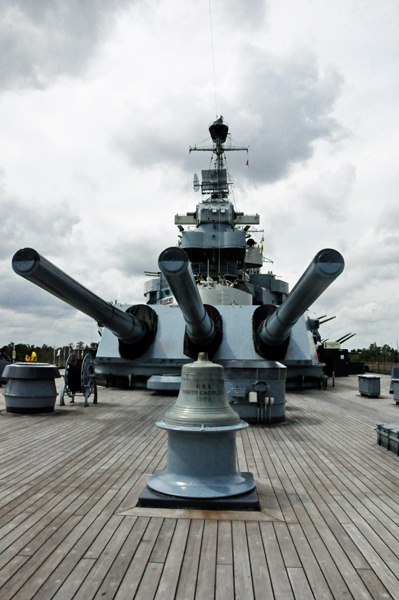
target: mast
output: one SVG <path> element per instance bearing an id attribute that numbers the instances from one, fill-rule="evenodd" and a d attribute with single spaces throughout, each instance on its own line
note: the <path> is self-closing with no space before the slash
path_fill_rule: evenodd
<path id="1" fill-rule="evenodd" d="M 202 170 L 202 183 L 199 183 L 198 176 L 194 175 L 194 188 L 196 192 L 201 188 L 203 195 L 211 193 L 211 197 L 207 200 L 226 202 L 229 194 L 229 187 L 231 184 L 228 180 L 225 164 L 225 152 L 236 151 L 248 151 L 247 147 L 232 146 L 226 147 L 225 144 L 228 136 L 229 130 L 228 124 L 223 121 L 223 116 L 220 116 L 216 121 L 210 124 L 209 131 L 213 142 L 212 146 L 189 147 L 189 152 L 198 151 L 212 152 L 215 156 L 214 161 L 214 169 Z"/>

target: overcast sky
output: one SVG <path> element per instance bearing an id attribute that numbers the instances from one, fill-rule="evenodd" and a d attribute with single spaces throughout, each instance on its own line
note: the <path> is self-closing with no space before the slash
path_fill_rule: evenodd
<path id="1" fill-rule="evenodd" d="M 321 328 L 322 337 L 333 341 L 350 332 L 358 334 L 344 347 L 353 348 L 388 343 L 396 348 L 399 337 L 399 169 L 399 3 L 395 0 L 267 0 L 112 0 L 1 0 L 0 15 L 0 345 L 11 342 L 57 345 L 80 341 L 98 341 L 96 323 L 13 273 L 10 259 L 19 248 L 30 246 L 107 301 L 143 303 L 144 270 L 156 270 L 158 253 L 178 240 L 173 215 L 194 210 L 198 197 L 192 190 L 193 173 L 209 166 L 207 154 L 188 154 L 188 147 L 207 139 L 209 123 L 222 113 L 236 143 L 250 146 L 248 170 L 244 154 L 229 155 L 229 166 L 236 183 L 234 196 L 238 211 L 260 214 L 265 237 L 264 252 L 275 264 L 265 266 L 293 286 L 318 250 L 329 246 L 345 255 L 345 271 L 310 311 L 311 316 L 337 316 Z M 212 17 L 213 53 L 211 40 L 210 5 Z"/>

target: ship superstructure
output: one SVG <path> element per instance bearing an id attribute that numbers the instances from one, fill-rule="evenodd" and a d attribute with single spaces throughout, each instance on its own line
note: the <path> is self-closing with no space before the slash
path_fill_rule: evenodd
<path id="1" fill-rule="evenodd" d="M 251 215 L 236 211 L 233 203 L 230 199 L 230 190 L 233 184 L 232 179 L 227 171 L 225 153 L 236 151 L 247 151 L 247 147 L 238 147 L 225 143 L 229 136 L 227 123 L 221 117 L 209 126 L 212 142 L 210 146 L 190 147 L 190 152 L 211 152 L 213 156 L 213 168 L 201 172 L 201 182 L 195 173 L 194 178 L 194 191 L 200 191 L 203 198 L 197 205 L 195 211 L 175 216 L 175 223 L 179 229 L 179 245 L 188 255 L 203 303 L 218 305 L 239 305 L 282 304 L 288 293 L 288 284 L 276 278 L 272 271 L 262 275 L 261 269 L 264 262 L 272 262 L 263 258 L 263 240 L 257 243 L 252 236 L 252 227 L 260 224 L 260 218 L 258 214 Z M 166 304 L 174 301 L 165 278 L 161 274 L 145 283 L 145 295 L 148 299 L 148 304 Z"/>

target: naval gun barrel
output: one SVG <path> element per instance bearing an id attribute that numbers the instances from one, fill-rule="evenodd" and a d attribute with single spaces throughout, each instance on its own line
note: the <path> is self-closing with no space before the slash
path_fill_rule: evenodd
<path id="1" fill-rule="evenodd" d="M 332 316 L 332 317 L 327 318 L 322 321 L 319 318 L 319 325 L 321 325 L 327 322 L 336 318 L 336 316 Z"/>
<path id="2" fill-rule="evenodd" d="M 13 270 L 19 275 L 32 282 L 103 325 L 108 329 L 124 343 L 130 345 L 140 344 L 147 335 L 147 326 L 142 320 L 127 313 L 108 303 L 87 289 L 39 254 L 35 249 L 25 248 L 16 252 L 12 260 Z"/>
<path id="3" fill-rule="evenodd" d="M 286 299 L 273 314 L 266 318 L 260 325 L 258 329 L 258 335 L 262 343 L 268 347 L 278 347 L 285 343 L 289 337 L 292 328 L 298 320 L 312 304 L 342 272 L 344 268 L 344 260 L 341 254 L 333 249 L 324 249 L 318 252 L 291 292 Z"/>
<path id="4" fill-rule="evenodd" d="M 356 333 L 350 333 L 348 334 L 347 334 L 338 340 L 336 341 L 342 344 L 346 342 L 350 339 L 356 335 Z"/>
<path id="5" fill-rule="evenodd" d="M 186 334 L 192 347 L 188 352 L 185 343 L 185 353 L 196 359 L 199 351 L 204 351 L 211 355 L 215 352 L 222 339 L 221 317 L 215 307 L 204 305 L 202 301 L 194 278 L 187 253 L 183 249 L 176 247 L 169 247 L 160 254 L 158 261 L 159 267 L 168 283 L 172 293 L 176 299 L 181 310 L 186 324 Z"/>

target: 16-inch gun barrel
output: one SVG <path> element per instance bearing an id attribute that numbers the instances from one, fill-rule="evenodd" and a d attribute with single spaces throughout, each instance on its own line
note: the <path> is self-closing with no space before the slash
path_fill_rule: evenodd
<path id="1" fill-rule="evenodd" d="M 186 323 L 186 334 L 194 347 L 192 353 L 196 359 L 197 351 L 207 351 L 212 354 L 217 348 L 221 341 L 221 329 L 218 324 L 218 311 L 213 307 L 205 306 L 201 299 L 191 268 L 188 255 L 183 249 L 176 247 L 170 247 L 162 252 L 158 260 L 159 267 L 166 279 L 170 288 L 178 303 Z"/>
<path id="2" fill-rule="evenodd" d="M 147 335 L 147 326 L 142 320 L 127 313 L 108 303 L 87 289 L 39 254 L 35 249 L 25 248 L 16 252 L 12 260 L 12 267 L 17 274 L 32 282 L 103 325 L 123 342 L 130 345 L 140 344 Z"/>
<path id="3" fill-rule="evenodd" d="M 342 272 L 344 268 L 344 259 L 338 251 L 331 249 L 324 249 L 318 252 L 289 295 L 274 313 L 263 321 L 258 328 L 258 335 L 262 343 L 268 347 L 281 346 L 288 338 L 292 328 L 298 320 L 312 304 Z"/>

